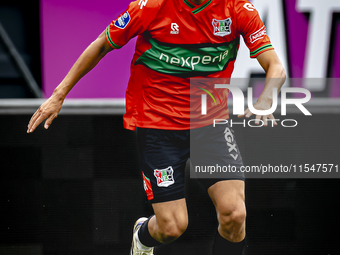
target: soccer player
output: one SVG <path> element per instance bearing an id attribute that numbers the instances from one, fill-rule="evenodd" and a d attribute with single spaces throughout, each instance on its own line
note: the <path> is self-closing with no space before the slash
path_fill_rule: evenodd
<path id="1" fill-rule="evenodd" d="M 105 29 L 93 43 L 82 53 L 69 72 L 57 87 L 51 97 L 44 102 L 32 117 L 28 126 L 28 133 L 32 133 L 42 121 L 47 119 L 44 126 L 48 128 L 57 116 L 68 93 L 83 76 L 93 68 L 110 50 L 122 48 L 131 38 L 138 36 L 135 52 L 131 65 L 131 75 L 126 94 L 126 112 L 124 116 L 124 125 L 126 129 L 137 130 L 142 163 L 141 168 L 145 191 L 154 211 L 154 215 L 148 218 L 141 218 L 135 223 L 131 255 L 153 254 L 153 247 L 174 241 L 185 231 L 188 223 L 188 217 L 184 192 L 184 168 L 190 152 L 189 134 L 190 126 L 190 78 L 230 78 L 233 70 L 241 34 L 250 50 L 250 58 L 256 58 L 265 71 L 267 77 L 264 89 L 254 107 L 259 110 L 266 110 L 271 107 L 273 88 L 280 89 L 285 79 L 285 72 L 266 33 L 265 27 L 253 5 L 245 0 L 138 0 L 131 3 L 125 11 Z M 210 179 L 202 182 L 216 207 L 217 217 L 219 223 L 212 250 L 214 255 L 223 254 L 242 254 L 245 241 L 245 222 L 246 214 L 244 194 L 244 177 L 242 173 L 227 174 L 224 179 Z M 218 145 L 214 151 L 210 151 L 219 163 L 240 167 L 243 163 L 230 127 L 213 130 Z M 261 120 L 266 124 L 269 119 L 275 122 L 273 115 L 255 116 L 257 122 Z M 234 154 L 223 153 L 227 150 L 226 135 L 233 143 Z M 250 117 L 252 114 L 248 108 L 241 117 Z"/>

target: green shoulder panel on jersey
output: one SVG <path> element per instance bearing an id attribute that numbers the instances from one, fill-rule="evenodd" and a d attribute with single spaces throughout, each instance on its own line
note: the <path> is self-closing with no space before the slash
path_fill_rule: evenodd
<path id="1" fill-rule="evenodd" d="M 136 61 L 135 64 L 142 64 L 155 71 L 176 76 L 188 77 L 192 77 L 200 75 L 206 75 L 224 70 L 225 70 L 230 62 L 236 60 L 239 42 L 239 38 L 228 43 L 218 44 L 213 44 L 197 45 L 192 45 L 164 44 L 153 39 L 149 38 L 151 48 L 143 53 Z"/>

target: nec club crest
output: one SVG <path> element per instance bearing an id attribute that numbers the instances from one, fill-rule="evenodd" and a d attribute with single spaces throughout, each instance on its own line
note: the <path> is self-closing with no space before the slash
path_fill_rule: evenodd
<path id="1" fill-rule="evenodd" d="M 214 35 L 223 37 L 224 36 L 231 34 L 231 26 L 232 22 L 231 18 L 227 18 L 229 19 L 221 20 L 213 19 L 212 22 L 213 27 L 214 31 Z"/>
<path id="2" fill-rule="evenodd" d="M 167 187 L 175 183 L 173 175 L 174 172 L 172 167 L 170 165 L 168 168 L 164 169 L 159 169 L 161 170 L 155 169 L 154 172 L 154 176 L 156 177 L 157 181 L 157 185 L 160 187 Z"/>

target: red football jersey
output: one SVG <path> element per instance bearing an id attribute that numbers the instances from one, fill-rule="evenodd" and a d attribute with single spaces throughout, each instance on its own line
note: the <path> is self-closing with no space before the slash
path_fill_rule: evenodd
<path id="1" fill-rule="evenodd" d="M 239 46 L 240 35 L 242 35 L 246 44 L 250 50 L 250 57 L 255 58 L 260 54 L 273 48 L 267 35 L 265 27 L 253 5 L 245 0 L 207 0 L 198 6 L 189 0 L 139 0 L 130 3 L 129 7 L 115 20 L 106 28 L 106 37 L 108 42 L 113 48 L 118 49 L 125 45 L 131 38 L 138 36 L 135 52 L 131 65 L 131 75 L 126 94 L 126 112 L 124 116 L 124 127 L 133 130 L 137 127 L 178 130 L 190 129 L 190 78 L 230 78 L 232 73 Z M 211 113 L 228 119 L 227 99 L 228 95 L 226 92 L 219 100 L 223 106 Z"/>

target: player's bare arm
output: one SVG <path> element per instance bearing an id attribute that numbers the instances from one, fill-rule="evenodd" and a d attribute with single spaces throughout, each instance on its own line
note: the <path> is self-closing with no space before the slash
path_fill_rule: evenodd
<path id="1" fill-rule="evenodd" d="M 62 81 L 56 88 L 50 98 L 45 101 L 34 114 L 31 119 L 28 126 L 27 133 L 33 132 L 41 122 L 47 118 L 44 127 L 48 129 L 52 122 L 58 115 L 60 111 L 65 98 L 70 91 L 80 79 L 96 66 L 99 61 L 109 52 L 114 49 L 107 43 L 105 36 L 105 31 L 101 33 L 97 39 L 89 45 L 77 60 L 68 73 Z"/>
<path id="2" fill-rule="evenodd" d="M 275 51 L 271 50 L 263 53 L 258 56 L 257 59 L 260 64 L 265 71 L 266 75 L 265 87 L 257 101 L 254 105 L 254 108 L 258 110 L 267 110 L 271 107 L 273 100 L 273 89 L 277 87 L 278 94 L 286 78 L 286 74 L 284 69 Z M 263 120 L 265 126 L 267 126 L 268 119 L 272 120 L 275 126 L 277 124 L 273 115 L 274 114 L 268 115 L 257 115 L 255 123 L 258 124 L 261 119 Z M 246 117 L 247 118 L 251 117 L 253 114 L 248 108 L 244 114 L 237 116 L 240 118 Z"/>

